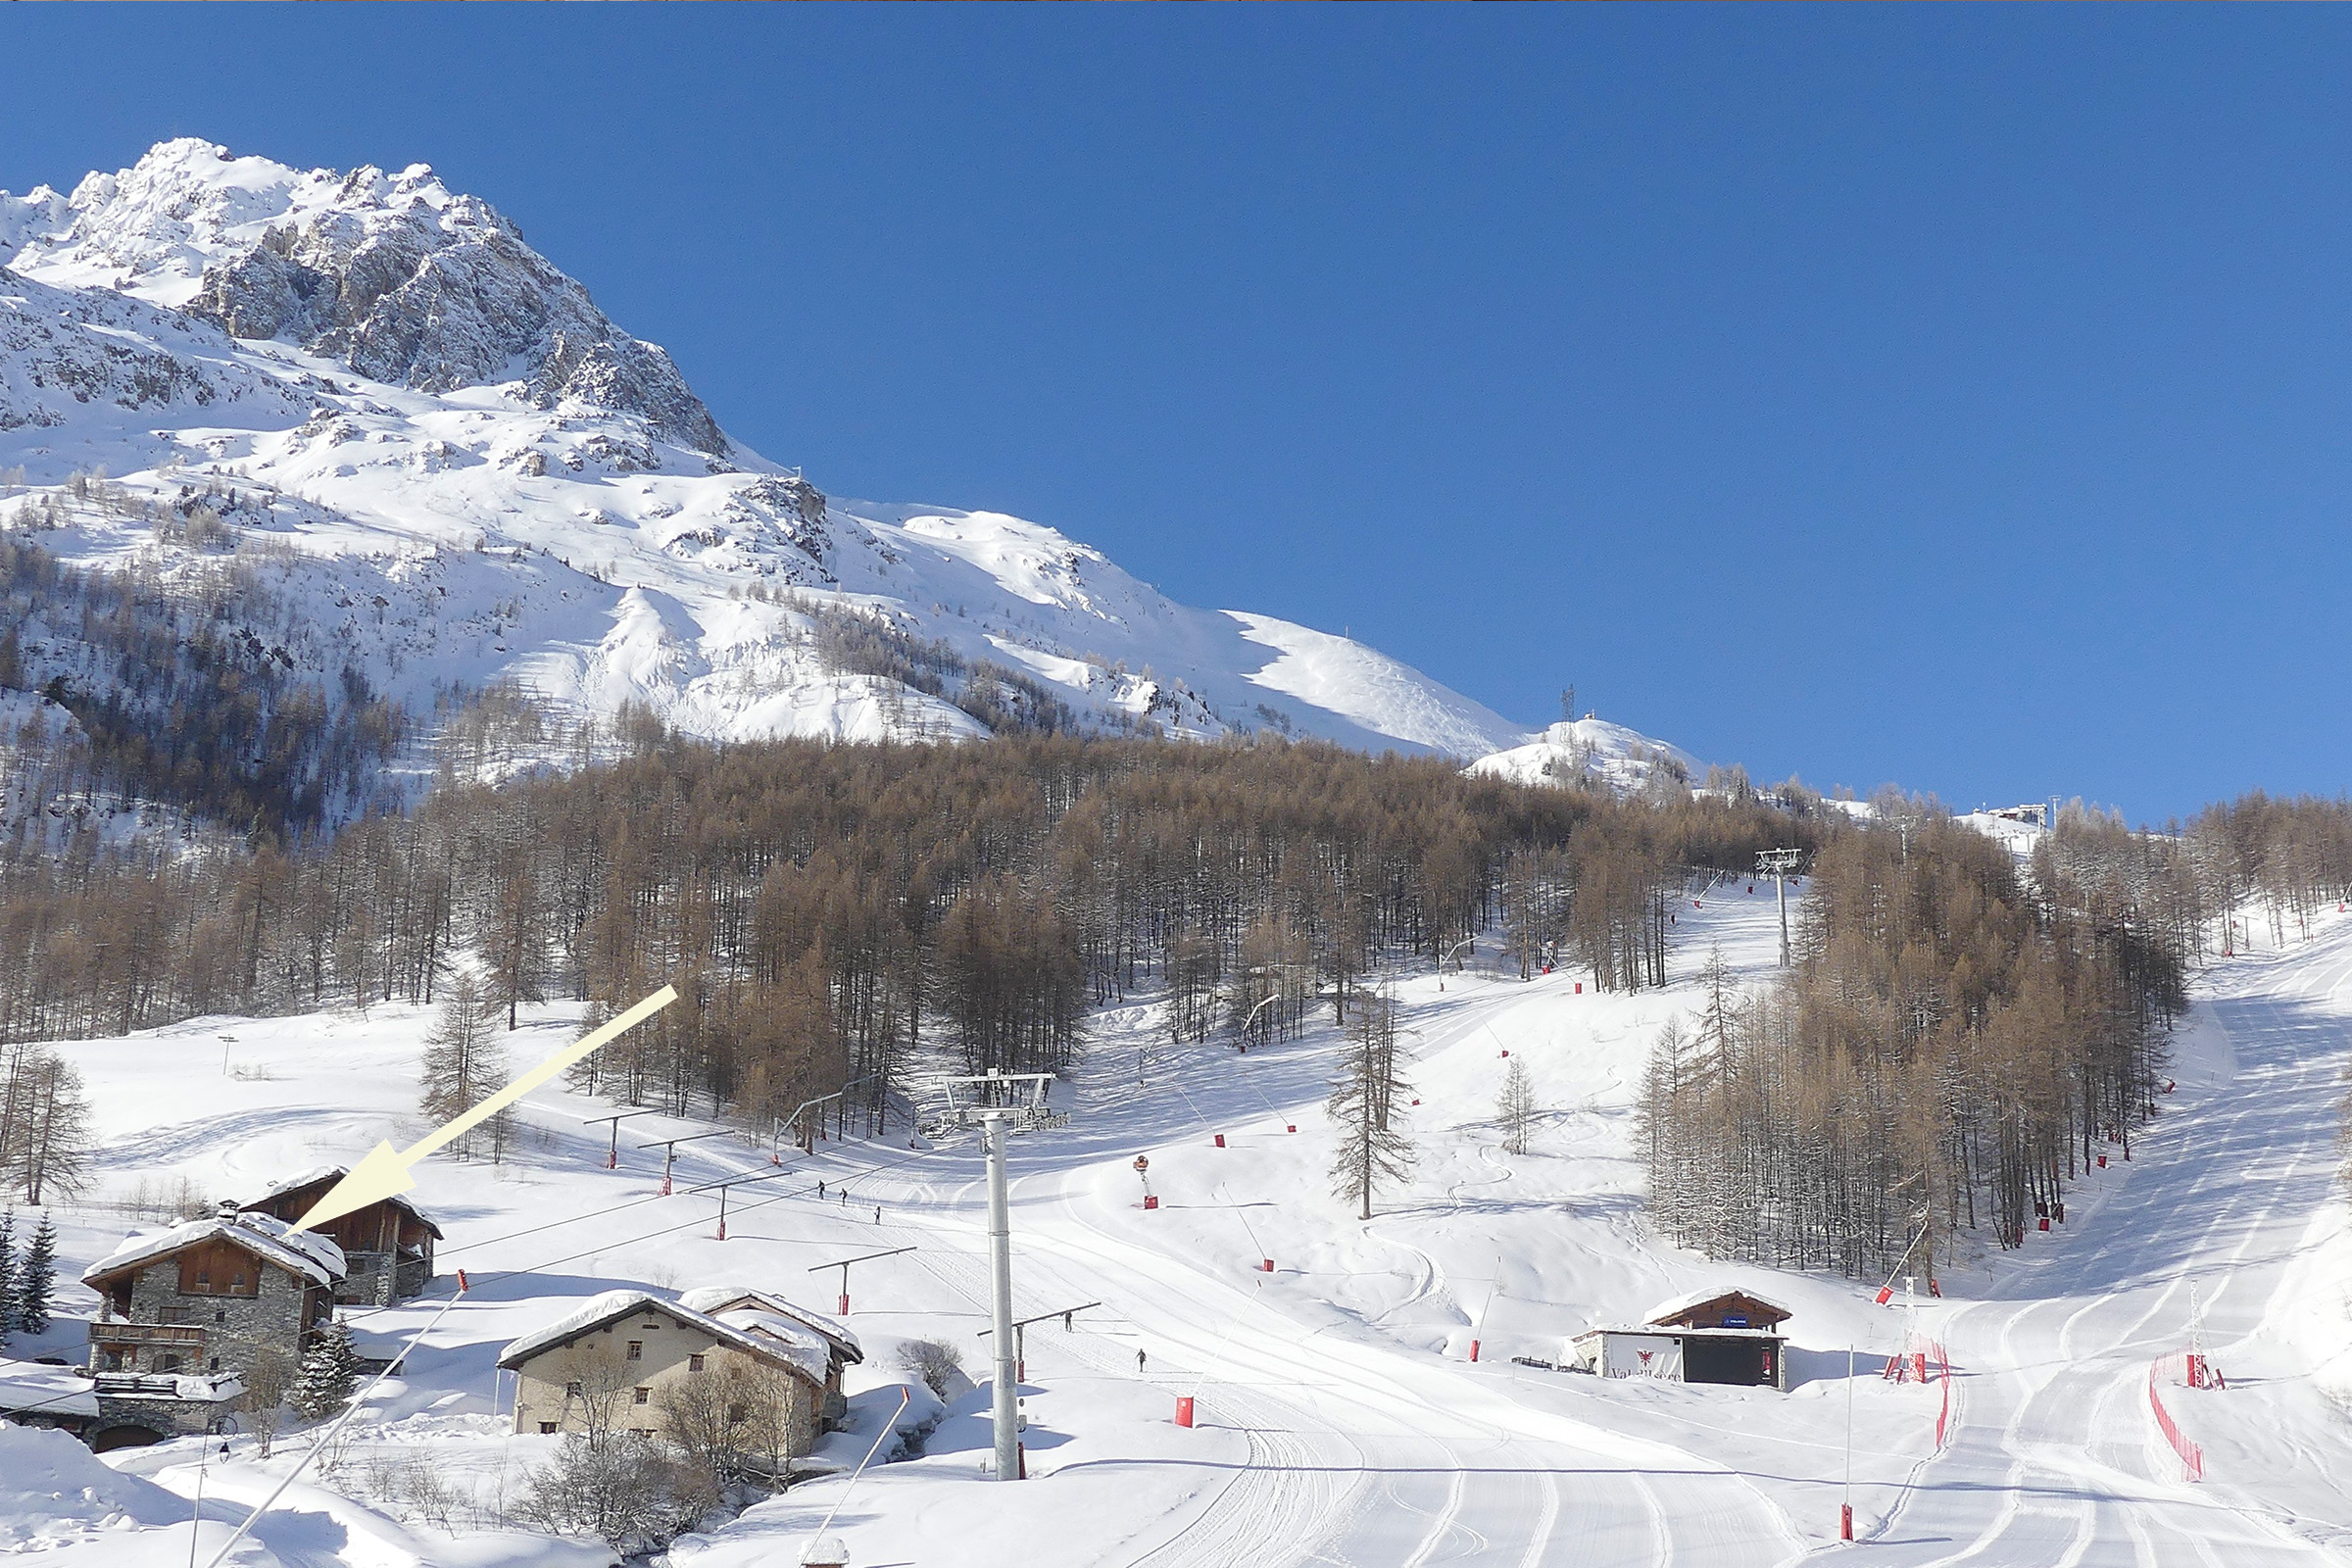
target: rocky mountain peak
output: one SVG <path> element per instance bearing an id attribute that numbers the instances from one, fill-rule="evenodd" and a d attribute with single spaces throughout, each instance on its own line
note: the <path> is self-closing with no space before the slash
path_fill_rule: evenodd
<path id="1" fill-rule="evenodd" d="M 44 186 L 20 199 L 0 192 L 0 264 L 52 284 L 114 288 L 210 320 L 239 338 L 279 340 L 340 363 L 370 379 L 437 394 L 467 386 L 520 383 L 524 397 L 543 409 L 574 404 L 642 416 L 662 438 L 714 457 L 727 455 L 727 439 L 662 350 L 620 331 L 594 304 L 586 289 L 527 246 L 518 227 L 481 199 L 451 191 L 421 163 L 389 174 L 375 167 L 303 172 L 193 138 L 159 143 L 127 171 L 90 174 L 66 199 Z"/>

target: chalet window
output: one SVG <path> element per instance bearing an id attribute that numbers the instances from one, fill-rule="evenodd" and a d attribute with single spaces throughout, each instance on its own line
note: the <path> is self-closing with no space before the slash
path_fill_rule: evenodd
<path id="1" fill-rule="evenodd" d="M 652 1429 L 632 1429 L 632 1435 L 645 1439 L 651 1439 L 656 1435 Z"/>
<path id="2" fill-rule="evenodd" d="M 123 1369 L 123 1355 L 121 1350 L 109 1349 L 102 1352 L 101 1359 L 101 1370 L 110 1371 L 120 1371 Z"/>
<path id="3" fill-rule="evenodd" d="M 706 1356 L 701 1353 L 694 1353 L 689 1355 L 689 1371 L 698 1372 L 705 1370 L 706 1362 Z"/>
<path id="4" fill-rule="evenodd" d="M 161 1356 L 161 1363 L 157 1370 L 164 1373 L 175 1373 L 179 1371 L 181 1366 L 181 1357 L 176 1353 L 166 1353 Z"/>
<path id="5" fill-rule="evenodd" d="M 220 1359 L 218 1355 L 210 1358 L 208 1370 L 213 1373 L 218 1373 L 220 1369 Z"/>
<path id="6" fill-rule="evenodd" d="M 634 1340 L 627 1342 L 625 1359 L 632 1361 L 642 1360 L 643 1356 L 643 1341 Z"/>
<path id="7" fill-rule="evenodd" d="M 740 1423 L 747 1419 L 747 1407 L 743 1404 L 738 1402 L 728 1404 L 726 1418 L 729 1423 Z"/>
<path id="8" fill-rule="evenodd" d="M 216 1308 L 214 1320 L 216 1324 L 225 1324 L 227 1320 L 225 1308 Z"/>
<path id="9" fill-rule="evenodd" d="M 582 1396 L 582 1382 L 576 1379 L 567 1381 L 565 1387 L 566 1398 Z"/>
<path id="10" fill-rule="evenodd" d="M 554 1435 L 558 1429 L 558 1423 L 551 1421 L 542 1421 L 537 1424 L 540 1435 Z"/>
<path id="11" fill-rule="evenodd" d="M 644 1386 L 634 1387 L 632 1402 L 637 1405 L 643 1405 L 648 1403 L 650 1398 L 650 1388 Z"/>

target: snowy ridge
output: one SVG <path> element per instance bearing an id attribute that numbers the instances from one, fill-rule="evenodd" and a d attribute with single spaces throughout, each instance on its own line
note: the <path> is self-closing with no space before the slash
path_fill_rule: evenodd
<path id="1" fill-rule="evenodd" d="M 1640 794 L 1661 771 L 1678 784 L 1687 784 L 1697 766 L 1691 758 L 1680 749 L 1623 726 L 1588 715 L 1581 719 L 1554 723 L 1532 742 L 1485 755 L 1465 771 L 1527 785 L 1548 784 L 1566 786 L 1591 781 L 1624 794 Z"/>
<path id="2" fill-rule="evenodd" d="M 297 670 L 332 679 L 347 667 L 418 713 L 449 690 L 512 681 L 579 715 L 642 704 L 684 732 L 710 738 L 974 738 L 1043 699 L 1066 705 L 1079 727 L 1202 738 L 1260 731 L 1472 759 L 1527 742 L 1526 729 L 1368 647 L 1260 613 L 1182 607 L 1056 529 L 999 513 L 838 500 L 728 439 L 659 349 L 624 334 L 491 207 L 448 189 L 425 169 L 302 172 L 190 139 L 162 143 L 131 169 L 0 201 L 0 527 L 19 528 L 68 564 L 139 568 L 189 587 L 229 560 L 313 611 L 311 647 L 287 646 Z M 918 652 L 936 679 L 829 654 L 823 626 L 848 613 Z M 21 682 L 28 688 L 86 663 L 64 636 L 29 639 Z M 157 517 L 202 505 L 223 524 L 195 542 Z M 69 479 L 101 470 L 113 479 L 104 505 L 66 493 Z"/>

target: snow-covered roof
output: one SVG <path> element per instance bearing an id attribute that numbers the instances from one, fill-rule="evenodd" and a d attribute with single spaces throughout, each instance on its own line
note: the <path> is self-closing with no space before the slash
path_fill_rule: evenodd
<path id="1" fill-rule="evenodd" d="M 318 1233 L 298 1230 L 286 1222 L 260 1212 L 244 1212 L 185 1222 L 158 1232 L 132 1232 L 116 1250 L 83 1272 L 85 1284 L 132 1269 L 216 1238 L 225 1240 L 285 1270 L 319 1285 L 331 1285 L 346 1274 L 345 1256 L 335 1243 Z"/>
<path id="2" fill-rule="evenodd" d="M 604 1292 L 549 1325 L 509 1343 L 496 1364 L 509 1369 L 634 1312 L 654 1312 L 709 1335 L 715 1341 L 767 1361 L 788 1367 L 821 1384 L 826 1369 L 824 1357 L 804 1345 L 796 1348 L 777 1339 L 710 1316 L 642 1290 L 622 1289 Z"/>
<path id="3" fill-rule="evenodd" d="M 163 1397 L 186 1401 L 218 1404 L 232 1401 L 247 1393 L 247 1387 L 241 1375 L 230 1373 L 191 1374 L 102 1373 L 97 1373 L 95 1386 L 101 1392 L 117 1393 L 129 1392 L 141 1398 Z M 169 1392 L 156 1392 L 168 1384 Z"/>
<path id="4" fill-rule="evenodd" d="M 739 1308 L 715 1315 L 718 1321 L 771 1343 L 774 1349 L 792 1362 L 814 1381 L 823 1382 L 830 1368 L 834 1351 L 828 1342 L 796 1319 L 755 1308 Z"/>
<path id="5" fill-rule="evenodd" d="M 273 1183 L 258 1197 L 240 1207 L 248 1211 L 257 1209 L 281 1197 L 318 1183 L 338 1181 L 349 1174 L 350 1166 L 338 1164 L 318 1167 Z M 400 1207 L 428 1228 L 437 1239 L 446 1239 L 437 1219 L 406 1195 L 388 1195 L 387 1200 Z"/>
<path id="6" fill-rule="evenodd" d="M 1785 1319 L 1794 1315 L 1791 1310 L 1741 1287 L 1711 1287 L 1681 1295 L 1656 1304 L 1643 1315 L 1643 1322 L 1657 1326 L 1700 1305 L 1733 1296 L 1737 1296 Z"/>
<path id="7" fill-rule="evenodd" d="M 747 1287 L 719 1286 L 699 1288 L 685 1292 L 679 1298 L 680 1304 L 692 1310 L 724 1315 L 739 1307 L 754 1309 L 793 1321 L 828 1342 L 850 1363 L 863 1363 L 861 1345 L 854 1333 L 834 1319 L 794 1304 L 770 1293 Z"/>
<path id="8" fill-rule="evenodd" d="M 91 1381 L 72 1368 L 49 1366 L 27 1361 L 0 1359 L 0 1413 L 33 1413 L 62 1416 L 94 1416 L 99 1413 Z"/>

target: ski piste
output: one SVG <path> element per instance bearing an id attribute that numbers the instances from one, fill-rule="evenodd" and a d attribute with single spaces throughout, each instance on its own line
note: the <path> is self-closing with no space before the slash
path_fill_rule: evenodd
<path id="1" fill-rule="evenodd" d="M 2352 1011 L 2352 916 L 2325 915 L 2307 940 L 2238 954 L 2200 972 L 2160 1114 L 2132 1147 L 2072 1189 L 2065 1221 L 2013 1252 L 1947 1268 L 1916 1315 L 1953 1363 L 1946 1387 L 1878 1375 L 1904 1343 L 1905 1314 L 1873 1301 L 1876 1283 L 1710 1262 L 1659 1243 L 1642 1223 L 1632 1106 L 1656 1028 L 1695 1006 L 1692 956 L 1715 946 L 1751 985 L 1775 967 L 1779 931 L 1770 894 L 1730 890 L 1685 911 L 1674 985 L 1635 994 L 1580 994 L 1565 971 L 1525 983 L 1491 969 L 1389 977 L 1410 1034 L 1418 1170 L 1364 1222 L 1325 1194 L 1334 1029 L 1250 1051 L 1156 1046 L 1138 1084 L 1136 1039 L 1157 1028 L 1150 997 L 1101 1012 L 1067 1124 L 1010 1141 L 1016 1314 L 1102 1305 L 1027 1333 L 1023 1484 L 989 1482 L 986 1385 L 935 1398 L 895 1366 L 899 1342 L 942 1338 L 984 1361 L 987 1204 L 976 1135 L 827 1138 L 779 1168 L 753 1136 L 681 1146 L 673 1197 L 660 1197 L 660 1160 L 605 1169 L 604 1102 L 550 1086 L 517 1107 L 529 1134 L 513 1163 L 425 1161 L 417 1196 L 454 1222 L 442 1267 L 466 1267 L 476 1286 L 355 1422 L 357 1454 L 428 1455 L 439 1473 L 485 1495 L 553 1440 L 509 1435 L 490 1364 L 503 1345 L 615 1283 L 771 1285 L 829 1311 L 828 1257 L 912 1247 L 860 1268 L 851 1422 L 814 1458 L 847 1471 L 890 1414 L 922 1432 L 917 1452 L 868 1470 L 833 1527 L 860 1562 L 1077 1564 L 1786 1563 L 1836 1544 L 1847 1446 L 1847 1346 L 1858 1348 L 1851 1449 L 1858 1560 L 1934 1564 L 2329 1562 L 2352 1541 L 2352 1506 L 2334 1481 L 2342 1298 L 2352 1265 L 2332 1140 Z M 172 1170 L 225 1196 L 392 1135 L 412 1113 L 414 1057 L 429 1013 L 387 1005 L 291 1018 L 212 1020 L 59 1048 L 100 1082 L 108 1175 Z M 1556 1370 L 1569 1335 L 1696 1288 L 1742 1284 L 1792 1307 L 1789 1393 L 1583 1376 Z M 844 1483 L 818 1477 L 671 1547 L 671 1561 L 706 1568 L 790 1559 Z M 450 1544 L 351 1479 L 332 1492 L 306 1478 L 295 1494 L 368 1531 L 391 1563 L 437 1561 Z M 2205 1471 L 2190 1483 L 2150 1410 L 2151 1368 L 2190 1347 L 2192 1281 L 2225 1391 L 2157 1386 Z M 1505 1154 L 1493 1117 L 1506 1051 L 1533 1071 L 1543 1117 L 1528 1155 Z M 247 1447 L 208 1468 L 207 1497 L 259 1499 L 303 1442 L 297 1434 L 265 1465 Z M 120 1239 L 111 1214 L 61 1211 L 63 1278 Z M 192 1495 L 192 1453 L 173 1444 L 108 1456 L 120 1469 Z M 364 1348 L 406 1338 L 445 1304 L 436 1295 L 356 1317 Z M 573 1009 L 544 1006 L 507 1043 L 519 1066 L 575 1033 Z M 252 1532 L 281 1562 L 358 1561 L 312 1548 L 297 1513 Z M 734 1188 L 726 1241 L 704 1184 L 769 1168 L 774 1183 Z M 714 1125 L 655 1113 L 640 1141 Z M 1141 1208 L 1135 1155 L 1148 1154 L 1157 1209 Z"/>

